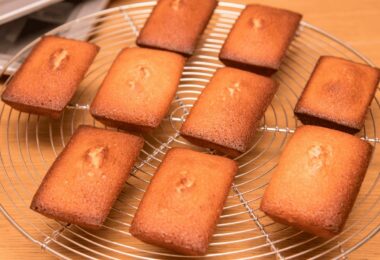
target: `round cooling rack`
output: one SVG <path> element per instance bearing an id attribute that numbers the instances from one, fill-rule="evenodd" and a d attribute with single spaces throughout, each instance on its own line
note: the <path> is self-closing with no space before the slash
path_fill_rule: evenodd
<path id="1" fill-rule="evenodd" d="M 65 145 L 75 129 L 82 124 L 104 127 L 90 116 L 88 107 L 116 55 L 122 48 L 135 45 L 135 39 L 151 12 L 156 1 L 139 1 L 91 15 L 61 26 L 48 33 L 76 39 L 86 39 L 100 46 L 101 50 L 72 101 L 60 119 L 56 121 L 34 115 L 19 112 L 1 104 L 0 123 L 0 210 L 11 223 L 25 236 L 45 250 L 63 258 L 74 258 L 79 256 L 89 258 L 129 258 L 156 259 L 185 258 L 172 252 L 139 241 L 130 235 L 129 228 L 134 214 L 151 178 L 167 150 L 175 146 L 187 147 L 209 153 L 215 152 L 191 145 L 180 136 L 178 130 L 196 99 L 210 79 L 216 69 L 223 66 L 218 59 L 218 53 L 230 29 L 245 5 L 220 1 L 193 55 L 186 63 L 177 94 L 169 112 L 158 130 L 144 136 L 146 141 L 140 157 L 130 177 L 102 229 L 98 231 L 89 231 L 74 225 L 58 222 L 44 217 L 29 209 L 31 199 L 48 168 Z M 372 161 L 352 212 L 343 232 L 332 239 L 325 240 L 274 222 L 258 209 L 263 192 L 278 161 L 279 156 L 286 143 L 300 124 L 294 116 L 293 109 L 302 90 L 314 66 L 321 55 L 333 55 L 372 65 L 370 61 L 344 43 L 303 20 L 279 71 L 274 77 L 280 82 L 280 88 L 265 115 L 251 148 L 246 153 L 234 159 L 239 163 L 239 172 L 235 179 L 207 254 L 204 258 L 231 259 L 241 258 L 250 259 L 262 257 L 286 259 L 302 258 L 342 258 L 374 236 L 380 229 L 380 206 L 379 163 Z M 380 113 L 379 90 L 367 115 L 365 128 L 357 135 L 375 145 L 374 159 L 380 157 L 376 145 L 379 141 Z M 36 39 L 12 59 L 8 66 L 21 61 L 39 39 Z M 12 77 L 5 82 L 5 88 Z"/>

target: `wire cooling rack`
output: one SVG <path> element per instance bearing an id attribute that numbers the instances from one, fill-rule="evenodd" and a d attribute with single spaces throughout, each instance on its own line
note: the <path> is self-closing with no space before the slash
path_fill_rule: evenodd
<path id="1" fill-rule="evenodd" d="M 47 34 L 58 35 L 71 31 L 67 37 L 81 39 L 85 38 L 101 46 L 101 50 L 81 85 L 77 94 L 65 111 L 61 119 L 55 121 L 42 117 L 18 112 L 3 104 L 0 113 L 0 210 L 11 223 L 25 236 L 45 250 L 63 258 L 72 258 L 80 256 L 88 258 L 136 258 L 153 259 L 184 258 L 163 249 L 143 243 L 132 237 L 128 230 L 137 207 L 152 176 L 167 150 L 175 146 L 182 146 L 210 153 L 214 152 L 191 145 L 180 136 L 178 131 L 197 97 L 208 82 L 216 69 L 223 66 L 217 58 L 219 50 L 235 20 L 245 6 L 240 4 L 220 2 L 192 57 L 187 61 L 176 97 L 167 116 L 158 130 L 145 136 L 146 142 L 137 164 L 103 227 L 100 231 L 88 231 L 77 226 L 48 219 L 30 210 L 29 206 L 32 197 L 45 173 L 79 124 L 87 124 L 104 127 L 90 116 L 88 108 L 113 59 L 121 48 L 135 45 L 135 40 L 156 1 L 139 1 L 97 13 L 61 26 Z M 329 240 L 323 240 L 300 231 L 274 222 L 258 209 L 261 197 L 284 146 L 299 124 L 293 114 L 293 108 L 316 62 L 320 55 L 334 55 L 373 65 L 370 61 L 341 41 L 306 22 L 302 21 L 296 36 L 289 49 L 280 71 L 274 76 L 280 83 L 279 90 L 267 111 L 251 148 L 246 153 L 234 159 L 239 163 L 239 172 L 235 179 L 207 254 L 205 258 L 229 259 L 241 258 L 250 259 L 262 257 L 285 259 L 302 258 L 343 258 L 375 235 L 380 229 L 380 206 L 379 163 L 373 159 L 356 203 L 345 228 L 341 234 Z M 357 135 L 375 145 L 374 159 L 380 157 L 376 145 L 379 141 L 377 123 L 380 117 L 379 90 L 367 115 L 365 128 Z M 29 52 L 39 39 L 29 45 L 11 60 L 8 66 L 21 61 L 22 54 Z M 89 24 L 93 28 L 89 34 L 85 29 Z"/>

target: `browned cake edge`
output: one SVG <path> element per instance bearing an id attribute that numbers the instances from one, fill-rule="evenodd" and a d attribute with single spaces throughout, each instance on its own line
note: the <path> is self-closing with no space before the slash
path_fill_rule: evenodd
<path id="1" fill-rule="evenodd" d="M 142 241 L 147 243 L 168 249 L 180 254 L 192 256 L 202 256 L 206 254 L 213 235 L 215 231 L 217 223 L 219 220 L 223 210 L 220 210 L 220 213 L 214 224 L 212 229 L 206 242 L 201 244 L 196 247 L 195 246 L 190 249 L 173 244 L 162 242 L 157 240 L 156 237 L 152 237 L 140 229 L 139 225 L 135 224 L 133 221 L 129 230 L 132 235 Z M 228 195 L 230 189 L 226 189 L 224 196 L 225 198 L 222 205 L 225 205 Z M 236 164 L 236 173 L 238 169 L 238 167 Z"/>
<path id="2" fill-rule="evenodd" d="M 172 251 L 183 255 L 194 256 L 202 256 L 206 254 L 207 253 L 208 245 L 209 244 L 196 247 L 194 247 L 191 249 L 184 248 L 174 244 L 167 243 L 160 241 L 158 241 L 157 237 L 153 236 L 149 236 L 151 235 L 141 230 L 140 226 L 135 224 L 136 225 L 131 225 L 129 231 L 131 235 L 140 240 L 146 243 L 160 247 L 168 249 Z M 215 232 L 212 232 L 211 234 L 211 235 Z"/>
<path id="3" fill-rule="evenodd" d="M 227 66 L 247 71 L 269 77 L 271 76 L 279 70 L 277 69 L 276 69 L 250 64 L 229 59 L 228 57 L 224 57 L 223 51 L 221 51 L 219 55 L 219 58 L 221 62 Z"/>
<path id="4" fill-rule="evenodd" d="M 216 0 L 212 9 L 212 10 L 205 21 L 205 22 L 198 35 L 196 40 L 192 45 L 190 49 L 184 50 L 186 49 L 180 50 L 178 49 L 159 46 L 146 43 L 142 36 L 143 34 L 144 29 L 146 25 L 150 24 L 150 18 L 153 13 L 154 13 L 156 8 L 158 4 L 154 7 L 151 14 L 148 18 L 144 26 L 136 40 L 136 44 L 140 47 L 151 48 L 151 49 L 164 50 L 174 52 L 178 54 L 180 54 L 188 58 L 193 55 L 195 49 L 200 38 L 207 26 L 211 18 L 218 3 Z"/>
<path id="5" fill-rule="evenodd" d="M 100 230 L 105 219 L 94 219 L 79 220 L 73 215 L 64 214 L 57 212 L 48 210 L 44 208 L 39 206 L 39 202 L 36 200 L 34 198 L 30 206 L 30 209 L 48 218 L 63 222 L 72 224 L 77 225 L 84 228 L 94 230 Z M 38 196 L 37 193 L 36 196 Z"/>
<path id="6" fill-rule="evenodd" d="M 162 242 L 162 237 L 160 242 L 157 237 L 151 236 L 145 232 L 141 229 L 139 224 L 136 224 L 135 217 L 132 222 L 129 230 L 132 235 L 140 240 L 150 244 L 165 248 L 181 254 L 192 256 L 202 256 L 206 254 L 211 240 L 216 228 L 217 223 L 222 213 L 223 207 L 220 211 L 219 217 L 216 219 L 212 229 L 206 242 L 191 249 L 185 248 L 172 243 L 168 243 Z M 213 156 L 217 156 L 222 159 L 231 161 L 234 165 L 235 169 L 235 174 L 232 176 L 231 185 L 238 170 L 238 166 L 236 161 L 216 155 L 210 155 Z M 178 150 L 188 150 L 194 153 L 199 153 L 199 152 L 186 148 L 180 148 L 174 147 L 164 156 L 166 157 L 171 152 Z M 230 188 L 226 188 L 224 195 L 225 198 L 222 205 L 225 205 L 228 195 Z M 157 173 L 164 162 L 165 158 L 164 159 L 156 171 Z"/>
<path id="7" fill-rule="evenodd" d="M 191 131 L 183 130 L 181 127 L 180 133 L 182 137 L 183 137 L 192 143 L 201 147 L 214 149 L 221 152 L 226 154 L 231 157 L 236 157 L 240 155 L 245 152 L 245 149 L 241 149 L 237 148 L 236 149 L 227 147 L 216 143 L 209 140 L 204 139 L 201 137 L 196 137 L 192 135 Z"/>
<path id="8" fill-rule="evenodd" d="M 346 213 L 343 217 L 343 222 L 339 225 L 334 225 L 327 227 L 322 228 L 319 226 L 314 226 L 304 225 L 301 223 L 291 223 L 284 218 L 276 216 L 277 215 L 272 214 L 270 207 L 266 205 L 266 201 L 264 196 L 260 204 L 260 210 L 262 211 L 276 222 L 290 226 L 292 226 L 311 234 L 327 239 L 331 238 L 336 235 L 340 233 L 343 229 L 346 223 L 350 213 L 353 207 L 361 187 L 363 181 L 367 171 L 372 155 L 374 147 L 368 142 L 363 140 L 363 142 L 367 147 L 367 152 L 366 161 L 361 170 L 359 174 L 360 178 L 350 198 L 349 203 L 346 207 Z"/>
<path id="9" fill-rule="evenodd" d="M 6 88 L 1 95 L 1 100 L 5 103 L 17 110 L 27 113 L 34 113 L 39 115 L 48 116 L 54 119 L 58 119 L 61 115 L 65 108 L 64 106 L 61 110 L 49 109 L 45 107 L 31 106 L 26 104 L 22 104 L 15 101 L 7 95 Z M 35 51 L 38 47 L 38 45 L 43 39 L 52 38 L 62 38 L 66 40 L 74 41 L 79 42 L 85 42 L 93 46 L 97 50 L 92 60 L 88 66 L 88 69 L 94 60 L 100 49 L 98 45 L 86 41 L 82 41 L 74 39 L 66 38 L 58 36 L 49 35 L 41 36 L 41 39 L 34 47 L 21 66 L 16 72 L 14 76 L 15 77 L 23 71 L 24 64 L 27 64 L 31 57 L 31 53 Z M 69 101 L 74 97 L 76 91 L 73 91 Z M 85 75 L 85 72 L 82 76 L 81 80 L 78 81 L 78 86 Z"/>
<path id="10" fill-rule="evenodd" d="M 1 100 L 6 104 L 19 111 L 27 113 L 36 114 L 44 116 L 48 116 L 53 119 L 59 119 L 65 107 L 64 108 L 60 110 L 48 109 L 43 107 L 31 106 L 26 104 L 22 104 L 14 101 L 3 95 L 2 94 Z"/>
<path id="11" fill-rule="evenodd" d="M 193 132 L 192 128 L 188 126 L 186 120 L 182 125 L 180 129 L 180 133 L 182 137 L 183 137 L 189 141 L 194 144 L 202 147 L 214 149 L 218 151 L 222 152 L 233 158 L 238 156 L 248 151 L 255 135 L 255 132 L 260 123 L 261 119 L 264 115 L 267 109 L 270 105 L 279 87 L 279 83 L 275 80 L 271 79 L 274 84 L 274 90 L 271 97 L 267 97 L 265 107 L 261 112 L 262 112 L 260 119 L 256 123 L 254 129 L 252 129 L 252 133 L 249 138 L 249 142 L 242 144 L 231 143 L 225 145 L 218 143 L 218 140 L 212 140 L 204 138 L 203 136 Z M 192 107 L 196 107 L 199 99 L 202 95 L 202 92 L 201 95 Z"/>
<path id="12" fill-rule="evenodd" d="M 256 4 L 250 4 L 253 5 L 262 6 L 271 8 L 281 10 L 288 13 L 298 17 L 298 26 L 294 30 L 293 34 L 288 40 L 282 56 L 280 59 L 278 67 L 270 67 L 262 66 L 252 63 L 242 62 L 238 60 L 232 59 L 225 52 L 224 46 L 226 42 L 224 42 L 220 52 L 218 56 L 220 61 L 227 66 L 233 67 L 244 70 L 259 74 L 261 75 L 270 77 L 271 76 L 278 71 L 285 57 L 287 51 L 296 34 L 299 24 L 302 19 L 303 15 L 299 13 L 292 11 L 264 5 Z M 230 31 L 234 30 L 235 25 L 240 16 L 235 22 Z M 230 35 L 230 32 L 227 37 L 227 39 Z"/>
<path id="13" fill-rule="evenodd" d="M 60 161 L 62 156 L 75 140 L 72 137 L 67 145 L 58 156 L 49 169 L 47 173 L 44 177 L 38 189 L 33 197 L 30 207 L 33 210 L 47 217 L 52 219 L 77 225 L 88 229 L 97 230 L 101 228 L 104 222 L 107 217 L 108 213 L 98 218 L 84 219 L 78 219 L 76 215 L 67 214 L 44 208 L 44 207 L 39 205 L 39 195 L 43 190 L 43 185 L 47 179 L 49 179 L 52 174 L 56 164 Z M 103 131 L 110 131 L 112 130 L 103 129 L 90 126 L 86 125 L 80 125 L 76 131 L 83 131 L 87 129 L 97 129 Z M 141 138 L 140 151 L 144 144 L 144 139 L 140 135 L 132 134 Z M 116 194 L 120 194 L 123 187 L 122 185 L 116 193 Z M 116 195 L 112 204 L 116 201 L 117 197 Z M 129 172 L 126 178 L 128 178 L 130 173 Z M 137 155 L 135 159 L 137 161 Z M 110 205 L 111 210 L 112 205 Z"/>
<path id="14" fill-rule="evenodd" d="M 137 132 L 149 133 L 158 128 L 165 116 L 170 110 L 171 103 L 167 106 L 165 115 L 162 118 L 157 116 L 149 122 L 144 123 L 134 122 L 128 122 L 119 120 L 114 118 L 106 112 L 102 111 L 98 111 L 97 107 L 95 104 L 95 102 L 98 98 L 100 88 L 104 87 L 104 83 L 105 83 L 110 71 L 108 71 L 106 76 L 103 81 L 97 93 L 93 99 L 90 105 L 90 113 L 95 119 L 99 121 L 105 125 L 121 129 L 128 131 Z M 176 89 L 172 96 L 171 100 L 173 100 L 177 92 L 179 83 L 186 60 L 186 59 L 181 56 L 178 57 L 182 57 L 182 69 L 179 75 L 178 81 L 176 85 Z M 123 52 L 129 49 L 135 49 L 132 47 L 126 47 L 119 52 L 116 57 L 113 61 L 110 70 L 111 70 L 114 65 L 118 62 L 118 58 L 123 54 Z M 135 47 L 136 50 L 141 48 Z"/>
<path id="15" fill-rule="evenodd" d="M 281 218 L 271 214 L 270 211 L 265 208 L 265 204 L 261 204 L 260 209 L 262 211 L 273 220 L 278 223 L 289 226 L 291 226 L 310 234 L 327 239 L 331 238 L 339 233 L 340 232 L 318 229 L 317 227 L 313 228 L 308 227 L 297 223 L 291 223 L 286 220 L 287 219 Z"/>
<path id="16" fill-rule="evenodd" d="M 148 44 L 147 44 L 144 42 L 139 38 L 137 38 L 136 43 L 137 46 L 143 48 L 147 48 L 157 50 L 174 52 L 175 53 L 183 56 L 186 58 L 192 57 L 194 50 L 190 51 L 180 51 L 174 48 L 167 48 L 155 46 Z M 195 47 L 194 48 L 195 50 Z"/>
<path id="17" fill-rule="evenodd" d="M 306 112 L 300 112 L 301 110 L 296 107 L 294 113 L 301 122 L 305 125 L 314 125 L 333 129 L 345 132 L 350 134 L 354 134 L 358 133 L 361 129 L 361 127 L 352 127 L 342 124 L 337 123 L 335 122 L 311 115 Z"/>
<path id="18" fill-rule="evenodd" d="M 148 126 L 149 125 L 141 125 L 129 123 L 112 119 L 108 118 L 105 116 L 96 114 L 95 110 L 90 109 L 90 112 L 93 117 L 97 120 L 105 125 L 125 130 L 127 131 L 138 132 L 148 133 L 151 132 L 158 127 L 160 123 Z"/>
<path id="19" fill-rule="evenodd" d="M 320 126 L 337 130 L 352 134 L 358 133 L 364 125 L 365 121 L 365 116 L 362 121 L 357 123 L 353 125 L 346 124 L 342 122 L 336 122 L 332 120 L 324 118 L 323 117 L 314 115 L 303 109 L 300 105 L 303 95 L 307 91 L 310 82 L 315 72 L 318 68 L 321 62 L 326 58 L 326 59 L 330 58 L 339 59 L 346 62 L 348 61 L 360 65 L 367 65 L 364 64 L 348 60 L 338 57 L 325 55 L 320 57 L 315 66 L 308 80 L 304 89 L 303 89 L 294 109 L 294 113 L 303 124 L 308 125 L 313 125 Z M 375 87 L 369 102 L 368 107 L 371 103 L 376 93 L 377 89 Z M 378 85 L 380 80 L 380 69 L 372 67 L 378 71 Z"/>

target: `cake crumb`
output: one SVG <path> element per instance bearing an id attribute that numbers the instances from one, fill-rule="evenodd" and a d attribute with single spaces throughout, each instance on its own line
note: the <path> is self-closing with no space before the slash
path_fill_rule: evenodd
<path id="1" fill-rule="evenodd" d="M 329 164 L 329 160 L 331 156 L 331 149 L 333 149 L 329 146 L 325 146 L 317 144 L 312 146 L 308 149 L 308 155 L 309 159 L 308 163 L 312 172 L 315 173 L 321 169 L 323 167 Z"/>
<path id="2" fill-rule="evenodd" d="M 229 93 L 231 97 L 234 96 L 235 91 L 237 92 L 241 92 L 240 86 L 240 82 L 235 82 L 232 86 L 227 88 Z"/>
<path id="3" fill-rule="evenodd" d="M 259 18 L 252 18 L 252 24 L 254 29 L 259 29 L 263 27 L 263 19 Z"/>
<path id="4" fill-rule="evenodd" d="M 134 76 L 133 77 L 134 79 L 127 82 L 128 86 L 132 89 L 136 89 L 137 85 L 138 86 L 142 84 L 137 84 L 142 80 L 144 80 L 149 78 L 151 74 L 148 68 L 145 67 L 140 65 L 141 66 L 137 66 L 137 73 L 134 69 L 133 72 Z"/>
<path id="5" fill-rule="evenodd" d="M 194 179 L 188 176 L 188 171 L 185 170 L 180 172 L 181 177 L 176 187 L 176 191 L 179 192 L 183 192 L 185 190 L 190 188 L 194 185 L 195 181 Z"/>
<path id="6" fill-rule="evenodd" d="M 138 66 L 138 77 L 141 79 L 146 79 L 150 77 L 150 73 L 149 69 L 143 66 Z"/>
<path id="7" fill-rule="evenodd" d="M 170 6 L 175 10 L 178 10 L 180 8 L 182 0 L 174 0 L 172 1 Z"/>
<path id="8" fill-rule="evenodd" d="M 85 160 L 91 167 L 95 169 L 98 169 L 103 166 L 102 165 L 104 161 L 106 154 L 106 147 L 101 146 L 99 147 L 91 148 L 87 151 Z"/>
<path id="9" fill-rule="evenodd" d="M 56 70 L 60 68 L 65 61 L 66 60 L 68 59 L 68 51 L 65 49 L 60 49 L 52 54 L 53 70 Z"/>

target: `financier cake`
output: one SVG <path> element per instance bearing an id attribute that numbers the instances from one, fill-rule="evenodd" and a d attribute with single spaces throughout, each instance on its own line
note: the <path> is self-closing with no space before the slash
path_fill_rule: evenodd
<path id="1" fill-rule="evenodd" d="M 342 230 L 355 201 L 370 161 L 372 150 L 372 145 L 356 137 L 346 133 L 316 126 L 302 126 L 296 130 L 294 135 L 286 146 L 280 157 L 279 163 L 264 194 L 261 204 L 261 208 L 265 213 L 276 221 L 293 226 L 320 237 L 329 238 L 337 234 Z"/>
<path id="2" fill-rule="evenodd" d="M 236 67 L 269 76 L 278 70 L 289 46 L 294 36 L 303 15 L 286 10 L 260 5 L 253 4 L 247 6 L 242 12 L 230 32 L 223 46 L 219 55 L 220 60 L 228 66 Z"/>
<path id="3" fill-rule="evenodd" d="M 121 51 L 113 63 L 100 88 L 96 96 L 91 105 L 90 112 L 96 119 L 107 125 L 115 127 L 140 131 L 148 131 L 157 128 L 168 111 L 177 89 L 185 62 L 185 58 L 178 54 L 165 51 L 142 48 L 126 48 Z"/>
<path id="4" fill-rule="evenodd" d="M 359 132 L 364 125 L 366 113 L 376 92 L 380 77 L 380 70 L 366 65 L 357 63 L 340 58 L 328 56 L 321 56 L 295 108 L 295 113 L 300 120 L 305 124 L 310 124 L 323 126 L 351 133 Z"/>
<path id="5" fill-rule="evenodd" d="M 182 148 L 172 148 L 167 154 L 154 176 L 139 206 L 131 225 L 130 231 L 132 235 L 145 242 L 173 250 L 179 253 L 189 255 L 204 255 L 207 249 L 232 183 L 234 177 L 237 171 L 237 166 L 234 161 L 224 157 L 206 154 Z"/>
<path id="6" fill-rule="evenodd" d="M 159 0 L 152 13 L 144 26 L 137 39 L 137 44 L 140 46 L 162 49 L 179 53 L 189 56 L 193 54 L 197 41 L 204 30 L 217 4 L 217 0 Z"/>
<path id="7" fill-rule="evenodd" d="M 203 91 L 191 110 L 189 115 L 180 130 L 181 135 L 194 144 L 218 150 L 231 156 L 236 156 L 244 152 L 248 149 L 259 123 L 276 92 L 278 88 L 278 84 L 272 79 L 249 72 L 232 68 L 226 67 L 217 70 L 210 82 Z"/>
<path id="8" fill-rule="evenodd" d="M 79 225 L 86 228 L 97 229 L 101 227 L 125 183 L 143 145 L 144 141 L 142 137 L 126 133 L 113 131 L 86 126 L 80 126 L 76 131 L 67 145 L 48 171 L 34 197 L 31 204 L 32 209 L 50 218 Z"/>
<path id="9" fill-rule="evenodd" d="M 52 118 L 59 118 L 65 107 L 71 99 L 89 67 L 92 63 L 99 49 L 96 45 L 86 42 L 53 36 L 44 36 L 34 48 L 7 87 L 2 95 L 2 99 L 5 103 L 18 110 L 25 112 L 48 116 Z"/>

